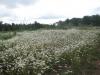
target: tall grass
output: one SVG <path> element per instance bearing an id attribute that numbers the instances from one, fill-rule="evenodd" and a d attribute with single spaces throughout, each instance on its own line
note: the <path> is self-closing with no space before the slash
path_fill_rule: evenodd
<path id="1" fill-rule="evenodd" d="M 2 40 L 6 40 L 11 38 L 16 35 L 16 32 L 0 32 L 0 39 Z"/>
<path id="2" fill-rule="evenodd" d="M 81 75 L 83 72 L 83 70 L 95 68 L 94 64 L 91 62 L 94 62 L 98 57 L 96 54 L 96 47 L 97 47 L 99 43 L 99 38 L 97 37 L 100 37 L 99 34 L 100 33 L 97 29 L 97 31 L 85 30 L 72 29 L 68 30 L 42 30 L 22 32 L 18 32 L 16 36 L 11 38 L 12 39 L 3 40 L 1 41 L 0 39 L 0 74 L 3 75 L 42 75 L 58 75 L 56 74 L 63 75 Z"/>

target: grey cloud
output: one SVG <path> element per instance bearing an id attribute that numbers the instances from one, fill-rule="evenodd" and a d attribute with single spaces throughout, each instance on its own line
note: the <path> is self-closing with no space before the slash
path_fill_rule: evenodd
<path id="1" fill-rule="evenodd" d="M 4 13 L 0 13 L 0 17 L 4 17 L 7 16 L 5 17 L 11 16 L 11 14 L 6 12 L 2 12 Z"/>
<path id="2" fill-rule="evenodd" d="M 100 7 L 99 7 L 94 10 L 96 11 L 100 11 Z"/>
<path id="3" fill-rule="evenodd" d="M 0 11 L 0 17 L 10 17 L 14 15 L 13 11 L 11 9 L 5 8 L 0 8 L 1 13 Z"/>
<path id="4" fill-rule="evenodd" d="M 95 8 L 92 13 L 95 14 L 100 14 L 100 7 L 96 8 Z"/>
<path id="5" fill-rule="evenodd" d="M 27 5 L 35 3 L 35 2 L 39 0 L 0 0 L 0 5 L 4 5 L 9 8 L 14 8 L 19 4 L 23 5 Z"/>
<path id="6" fill-rule="evenodd" d="M 55 19 L 66 18 L 66 16 L 57 15 L 51 14 L 46 14 L 48 15 L 44 15 L 40 17 L 38 18 L 40 19 Z"/>

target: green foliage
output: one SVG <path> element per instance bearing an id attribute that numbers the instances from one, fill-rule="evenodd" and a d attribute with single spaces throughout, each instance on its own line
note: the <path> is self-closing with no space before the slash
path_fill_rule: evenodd
<path id="1" fill-rule="evenodd" d="M 64 26 L 91 26 L 89 25 L 96 26 L 100 26 L 100 15 L 93 15 L 91 16 L 85 16 L 82 18 L 76 18 L 68 19 L 64 21 L 61 21 L 57 22 L 58 25 L 66 27 Z"/>
<path id="2" fill-rule="evenodd" d="M 60 56 L 60 60 L 59 58 L 61 64 L 66 64 L 70 66 L 70 70 L 73 72 L 70 74 L 71 73 L 67 74 L 65 75 L 83 75 L 84 70 L 85 71 L 88 71 L 88 69 L 91 74 L 92 72 L 92 71 L 96 69 L 96 64 L 94 63 L 98 60 L 100 60 L 100 52 L 98 46 L 99 48 L 100 42 L 99 43 L 97 42 L 95 46 L 88 45 L 84 46 L 81 48 L 77 48 L 73 51 L 68 53 L 69 52 L 65 52 Z M 97 40 L 100 41 L 100 39 Z"/>
<path id="3" fill-rule="evenodd" d="M 5 40 L 1 40 L 0 43 L 0 63 L 1 69 L 0 71 L 1 75 L 40 75 L 58 75 L 56 74 L 63 75 L 82 75 L 83 71 L 88 70 L 90 70 L 90 72 L 96 68 L 94 62 L 100 59 L 100 51 L 98 50 L 100 43 L 100 38 L 99 40 L 100 35 L 97 33 L 100 32 L 85 30 L 86 31 L 80 30 L 58 30 L 46 30 L 42 31 L 42 29 L 40 33 L 40 31 L 24 32 L 19 32 L 17 33 L 21 35 L 14 40 L 14 39 L 9 40 L 11 41 Z M 9 32 L 7 33 L 11 33 L 13 32 Z M 62 39 L 62 35 L 64 35 L 63 37 Z M 93 44 L 90 43 L 92 42 Z M 49 31 L 49 35 L 48 33 Z M 94 36 L 95 34 L 95 38 Z M 50 37 L 51 35 L 51 39 Z"/>
<path id="4" fill-rule="evenodd" d="M 13 24 L 4 23 L 4 25 L 1 21 L 0 24 L 0 31 L 17 31 L 30 30 L 34 30 L 39 29 L 43 27 L 43 25 L 37 22 L 36 22 L 32 24 L 17 24 L 11 23 Z"/>
<path id="5" fill-rule="evenodd" d="M 6 40 L 11 38 L 16 35 L 16 32 L 0 32 L 0 40 Z"/>

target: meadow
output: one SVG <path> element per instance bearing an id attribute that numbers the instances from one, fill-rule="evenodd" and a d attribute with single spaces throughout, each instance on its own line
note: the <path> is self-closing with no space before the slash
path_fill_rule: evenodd
<path id="1" fill-rule="evenodd" d="M 90 72 L 97 68 L 96 67 L 95 62 L 100 59 L 99 53 L 100 37 L 100 29 L 79 29 L 71 28 L 73 29 L 68 29 L 64 30 L 60 29 L 56 30 L 41 30 L 43 29 L 32 31 L 14 32 L 0 32 L 0 75 L 82 75 L 86 72 L 88 71 Z M 91 73 L 90 75 L 92 75 Z"/>

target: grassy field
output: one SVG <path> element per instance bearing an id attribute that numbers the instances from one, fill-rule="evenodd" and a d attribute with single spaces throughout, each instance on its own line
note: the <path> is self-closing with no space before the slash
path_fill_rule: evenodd
<path id="1" fill-rule="evenodd" d="M 16 35 L 16 32 L 0 32 L 0 40 L 6 40 L 11 38 Z"/>
<path id="2" fill-rule="evenodd" d="M 100 59 L 99 53 L 100 54 L 98 49 L 100 44 L 100 30 L 98 29 L 81 29 L 83 30 L 77 29 L 69 29 L 67 30 L 43 30 L 31 31 L 15 32 L 0 32 L 0 75 L 83 75 L 84 71 L 87 70 L 91 71 L 95 69 L 96 69 L 95 62 L 96 61 Z"/>

